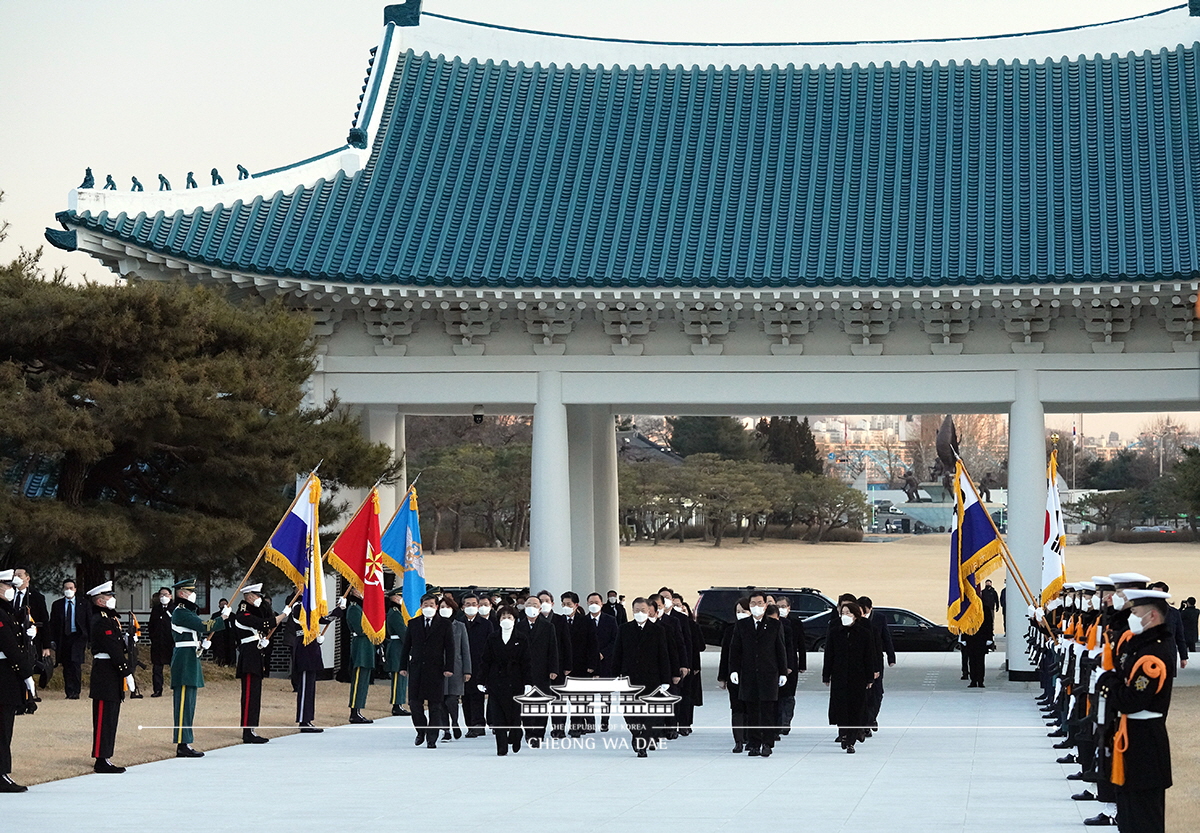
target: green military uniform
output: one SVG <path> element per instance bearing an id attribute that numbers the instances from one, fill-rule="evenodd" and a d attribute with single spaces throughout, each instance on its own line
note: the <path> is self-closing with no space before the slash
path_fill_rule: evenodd
<path id="1" fill-rule="evenodd" d="M 350 665 L 352 674 L 349 703 L 352 722 L 364 720 L 359 713 L 365 705 L 375 663 L 375 646 L 366 635 L 363 626 L 364 613 L 360 600 L 351 598 L 346 611 L 345 620 L 350 637 Z"/>
<path id="2" fill-rule="evenodd" d="M 197 689 L 204 686 L 203 673 L 199 655 L 203 637 L 221 630 L 225 627 L 224 619 L 201 620 L 195 611 L 194 603 L 181 600 L 171 613 L 171 626 L 174 642 L 174 648 L 171 663 L 171 685 L 173 692 L 173 735 L 180 752 L 194 741 L 193 726 Z M 190 589 L 193 585 L 175 585 L 180 590 Z M 194 752 L 195 757 L 203 753 Z"/>
<path id="3" fill-rule="evenodd" d="M 390 606 L 386 619 L 385 668 L 391 679 L 391 700 L 393 716 L 402 714 L 407 707 L 407 678 L 400 674 L 404 639 L 407 628 L 401 608 L 397 604 Z"/>

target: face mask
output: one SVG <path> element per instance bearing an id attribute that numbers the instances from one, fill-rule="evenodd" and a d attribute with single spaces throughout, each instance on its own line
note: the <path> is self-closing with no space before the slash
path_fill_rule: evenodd
<path id="1" fill-rule="evenodd" d="M 185 594 L 183 598 L 190 603 L 195 603 L 197 598 L 197 594 L 193 592 L 190 592 Z"/>
<path id="2" fill-rule="evenodd" d="M 1143 621 L 1140 617 L 1131 615 L 1128 622 L 1130 631 L 1136 635 L 1143 633 L 1145 630 L 1145 625 Z"/>
<path id="3" fill-rule="evenodd" d="M 1116 610 L 1121 610 L 1125 609 L 1127 605 L 1127 601 L 1123 593 L 1118 591 L 1112 597 L 1113 608 Z"/>
<path id="4" fill-rule="evenodd" d="M 2 594 L 5 601 L 9 601 L 10 602 L 14 600 L 16 594 L 14 589 L 10 587 L 4 589 Z"/>
<path id="5" fill-rule="evenodd" d="M 575 610 L 575 606 L 564 606 L 563 611 L 564 615 L 570 617 L 574 614 Z"/>
<path id="6" fill-rule="evenodd" d="M 765 612 L 765 607 L 757 605 L 753 605 L 755 606 L 751 606 L 750 611 L 754 617 L 759 618 L 763 616 Z"/>
<path id="7" fill-rule="evenodd" d="M 262 603 L 261 597 L 257 597 L 251 603 L 253 607 L 260 607 Z"/>
<path id="8" fill-rule="evenodd" d="M 422 615 L 427 619 L 431 619 L 436 613 L 436 609 L 432 607 L 422 607 L 421 610 Z"/>
<path id="9" fill-rule="evenodd" d="M 790 612 L 790 609 L 781 607 L 779 610 L 779 614 L 780 618 L 787 618 Z"/>
<path id="10" fill-rule="evenodd" d="M 18 576 L 13 578 L 12 584 L 14 588 L 19 589 L 23 587 L 24 583 L 24 579 Z"/>
<path id="11" fill-rule="evenodd" d="M 673 600 L 664 598 L 663 604 L 665 610 L 669 611 L 673 606 Z"/>
<path id="12" fill-rule="evenodd" d="M 68 599 L 73 599 L 75 595 L 75 590 L 71 589 L 63 590 L 64 594 L 64 597 Z"/>
<path id="13" fill-rule="evenodd" d="M 553 607 L 552 603 L 548 602 L 541 602 L 540 607 L 540 612 L 544 614 L 548 614 L 552 611 Z"/>
<path id="14" fill-rule="evenodd" d="M 109 610 L 115 610 L 117 606 L 115 598 L 109 597 L 105 602 L 105 608 Z"/>
<path id="15" fill-rule="evenodd" d="M 742 611 L 738 611 L 735 615 L 737 620 L 742 620 L 750 617 L 750 613 Z"/>
<path id="16" fill-rule="evenodd" d="M 594 603 L 588 606 L 588 612 L 594 615 L 597 614 L 602 610 L 602 605 Z"/>
<path id="17" fill-rule="evenodd" d="M 453 610 L 448 607 L 442 607 L 438 609 L 438 615 L 443 618 L 449 618 L 453 615 Z"/>
<path id="18" fill-rule="evenodd" d="M 646 622 L 649 618 L 648 614 L 642 611 L 638 611 L 633 614 L 633 618 L 638 624 L 642 624 Z"/>
<path id="19" fill-rule="evenodd" d="M 163 595 L 159 597 L 160 603 L 164 606 L 169 604 L 171 600 L 170 596 Z"/>
<path id="20" fill-rule="evenodd" d="M 492 608 L 486 605 L 479 608 L 479 614 L 485 617 L 491 616 Z"/>
<path id="21" fill-rule="evenodd" d="M 472 617 L 477 615 L 480 609 L 476 606 L 467 606 L 463 608 L 465 615 Z"/>
<path id="22" fill-rule="evenodd" d="M 538 607 L 529 606 L 525 608 L 526 614 L 529 619 L 533 619 L 537 617 L 540 611 Z"/>
<path id="23" fill-rule="evenodd" d="M 515 621 L 510 618 L 505 618 L 500 620 L 500 627 L 502 631 L 511 631 L 515 625 Z"/>
<path id="24" fill-rule="evenodd" d="M 658 621 L 659 617 L 660 616 L 649 616 L 649 621 L 653 623 Z"/>
<path id="25" fill-rule="evenodd" d="M 609 597 L 608 598 L 608 603 L 613 604 L 617 603 L 618 600 L 616 596 L 611 596 Z"/>
<path id="26" fill-rule="evenodd" d="M 850 627 L 854 624 L 855 618 L 852 614 L 843 614 L 840 618 L 842 625 L 846 627 Z"/>

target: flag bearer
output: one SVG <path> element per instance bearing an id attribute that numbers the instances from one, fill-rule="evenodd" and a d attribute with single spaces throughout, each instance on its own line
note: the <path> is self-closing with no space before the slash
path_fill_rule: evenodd
<path id="1" fill-rule="evenodd" d="M 350 715 L 349 720 L 350 724 L 370 724 L 374 721 L 364 716 L 361 711 L 365 706 L 375 664 L 375 648 L 364 628 L 364 615 L 362 603 L 362 595 L 357 589 L 351 586 L 345 614 L 345 623 L 350 636 L 350 655 L 351 677 L 349 701 Z"/>
<path id="2" fill-rule="evenodd" d="M 325 667 L 321 647 L 325 639 L 324 635 L 319 633 L 306 644 L 304 626 L 302 618 L 304 610 L 302 603 L 297 603 L 290 608 L 288 627 L 294 628 L 292 675 L 297 698 L 296 720 L 302 733 L 322 733 L 323 729 L 312 725 L 315 718 L 315 699 L 317 675 L 323 672 Z M 324 625 L 331 621 L 332 617 L 325 616 L 318 619 L 318 625 Z"/>
<path id="3" fill-rule="evenodd" d="M 94 605 L 90 631 L 90 647 L 93 659 L 89 693 L 93 703 L 93 740 L 91 754 L 95 760 L 94 771 L 98 773 L 111 774 L 125 773 L 125 768 L 111 764 L 125 686 L 132 693 L 136 691 L 132 668 L 127 657 L 127 643 L 119 617 L 115 612 L 116 601 L 111 580 L 93 588 L 87 592 Z"/>
<path id="4" fill-rule="evenodd" d="M 191 747 L 194 737 L 192 728 L 195 710 L 197 689 L 204 686 L 203 672 L 200 662 L 200 653 L 212 646 L 207 636 L 223 629 L 233 609 L 226 605 L 215 619 L 201 620 L 197 612 L 196 579 L 188 579 L 175 583 L 177 603 L 171 615 L 171 627 L 175 641 L 171 665 L 171 686 L 173 690 L 173 737 L 177 747 L 177 757 L 188 758 L 202 757 L 204 753 Z"/>
<path id="5" fill-rule="evenodd" d="M 386 621 L 385 663 L 387 671 L 391 678 L 391 700 L 393 716 L 408 716 L 407 699 L 408 679 L 400 673 L 404 642 L 407 629 L 402 608 L 403 602 L 403 586 L 398 584 L 388 594 L 388 610 Z"/>
<path id="6" fill-rule="evenodd" d="M 268 670 L 264 652 L 269 646 L 271 633 L 288 615 L 288 610 L 274 617 L 264 605 L 261 582 L 243 588 L 244 597 L 233 620 L 236 635 L 238 639 L 236 674 L 242 680 L 241 693 L 240 724 L 243 730 L 243 743 L 266 744 L 270 740 L 259 735 L 253 730 L 260 725 L 262 681 Z"/>

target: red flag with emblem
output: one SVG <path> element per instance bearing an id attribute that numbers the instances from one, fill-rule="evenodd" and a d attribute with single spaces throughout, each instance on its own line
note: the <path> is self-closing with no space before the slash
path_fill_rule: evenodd
<path id="1" fill-rule="evenodd" d="M 327 563 L 335 569 L 363 595 L 363 631 L 374 644 L 381 643 L 385 635 L 386 612 L 383 591 L 383 555 L 380 541 L 379 502 L 377 490 L 373 489 L 326 553 Z"/>

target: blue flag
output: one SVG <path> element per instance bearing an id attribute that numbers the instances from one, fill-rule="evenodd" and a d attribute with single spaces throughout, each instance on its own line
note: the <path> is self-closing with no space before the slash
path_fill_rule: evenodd
<path id="1" fill-rule="evenodd" d="M 948 627 L 953 633 L 975 634 L 984 622 L 985 614 L 984 605 L 979 595 L 980 583 L 1003 564 L 1003 546 L 999 534 L 966 471 L 961 461 L 956 461 L 955 490 L 956 509 L 954 523 L 951 534 L 948 605 Z"/>
<path id="2" fill-rule="evenodd" d="M 295 585 L 300 594 L 302 609 L 300 623 L 304 631 L 304 643 L 309 644 L 319 634 L 320 618 L 328 613 L 320 555 L 319 526 L 320 479 L 311 473 L 299 490 L 296 497 L 261 552 L 269 562 L 280 568 Z"/>
<path id="3" fill-rule="evenodd" d="M 426 591 L 426 586 L 420 533 L 417 494 L 414 486 L 409 489 L 381 537 L 381 545 L 384 560 L 398 576 L 402 576 L 403 602 L 403 611 L 406 621 L 412 618 L 420 608 L 420 600 Z"/>

